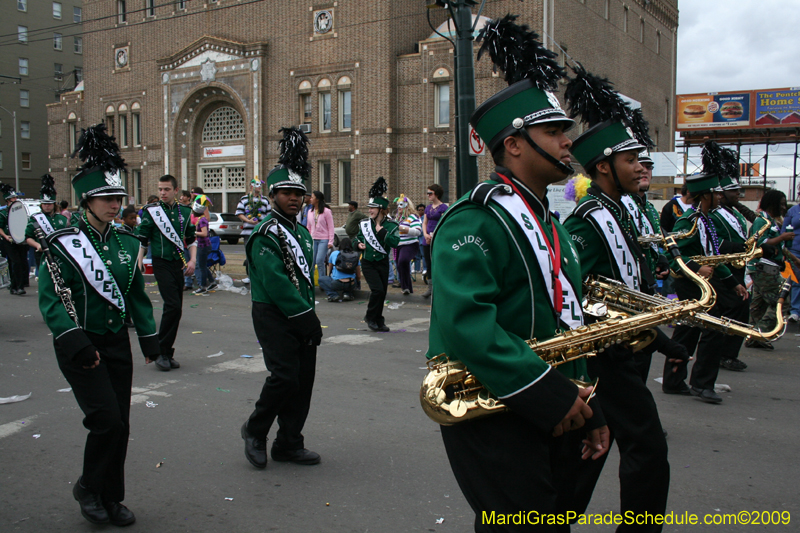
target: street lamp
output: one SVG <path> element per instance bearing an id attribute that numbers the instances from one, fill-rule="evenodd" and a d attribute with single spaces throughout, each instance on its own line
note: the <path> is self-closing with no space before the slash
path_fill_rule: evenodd
<path id="1" fill-rule="evenodd" d="M 12 116 L 13 122 L 13 136 L 14 144 L 15 166 L 15 189 L 19 192 L 19 170 L 18 159 L 17 136 L 17 132 L 16 111 L 10 111 L 1 105 L 0 108 L 5 111 Z"/>

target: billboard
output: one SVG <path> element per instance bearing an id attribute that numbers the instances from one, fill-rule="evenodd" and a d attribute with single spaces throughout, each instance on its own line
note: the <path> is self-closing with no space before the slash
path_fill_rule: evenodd
<path id="1" fill-rule="evenodd" d="M 752 129 L 757 128 L 800 128 L 800 88 L 781 89 L 676 95 L 676 130 Z"/>

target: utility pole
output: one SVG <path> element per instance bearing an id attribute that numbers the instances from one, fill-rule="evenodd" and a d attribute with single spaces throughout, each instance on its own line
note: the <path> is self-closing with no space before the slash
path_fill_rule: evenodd
<path id="1" fill-rule="evenodd" d="M 19 167 L 18 160 L 19 154 L 17 144 L 17 134 L 18 136 L 17 128 L 16 111 L 10 111 L 1 105 L 0 108 L 8 113 L 12 116 L 13 126 L 13 135 L 15 170 L 15 189 L 19 192 Z"/>
<path id="2" fill-rule="evenodd" d="M 478 183 L 477 156 L 470 155 L 469 150 L 470 133 L 469 119 L 476 107 L 475 98 L 475 75 L 474 71 L 473 34 L 474 28 L 471 7 L 476 4 L 476 0 L 437 0 L 427 8 L 443 8 L 448 9 L 456 29 L 455 56 L 456 138 L 456 149 L 457 197 L 461 196 Z"/>

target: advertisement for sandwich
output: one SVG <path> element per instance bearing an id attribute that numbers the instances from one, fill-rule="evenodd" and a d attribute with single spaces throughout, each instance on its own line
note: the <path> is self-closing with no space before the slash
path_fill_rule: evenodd
<path id="1" fill-rule="evenodd" d="M 800 88 L 779 89 L 680 95 L 676 95 L 676 130 L 692 130 L 778 128 L 800 128 Z"/>
<path id="2" fill-rule="evenodd" d="M 715 93 L 677 96 L 677 130 L 694 129 L 744 128 L 750 126 L 750 112 L 751 92 L 738 92 L 736 93 Z"/>

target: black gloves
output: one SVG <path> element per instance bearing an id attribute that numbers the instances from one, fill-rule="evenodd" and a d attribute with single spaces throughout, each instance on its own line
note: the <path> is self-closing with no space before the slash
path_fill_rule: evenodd
<path id="1" fill-rule="evenodd" d="M 311 310 L 302 314 L 289 319 L 291 324 L 300 334 L 303 340 L 314 346 L 319 346 L 323 335 L 320 321 L 314 311 Z"/>
<path id="2" fill-rule="evenodd" d="M 776 254 L 777 248 L 774 246 L 766 243 L 761 244 L 762 253 L 762 257 L 769 259 L 773 258 Z"/>
<path id="3" fill-rule="evenodd" d="M 74 354 L 72 361 L 84 367 L 92 366 L 96 362 L 97 358 L 97 349 L 93 345 L 89 345 L 84 347 Z"/>

